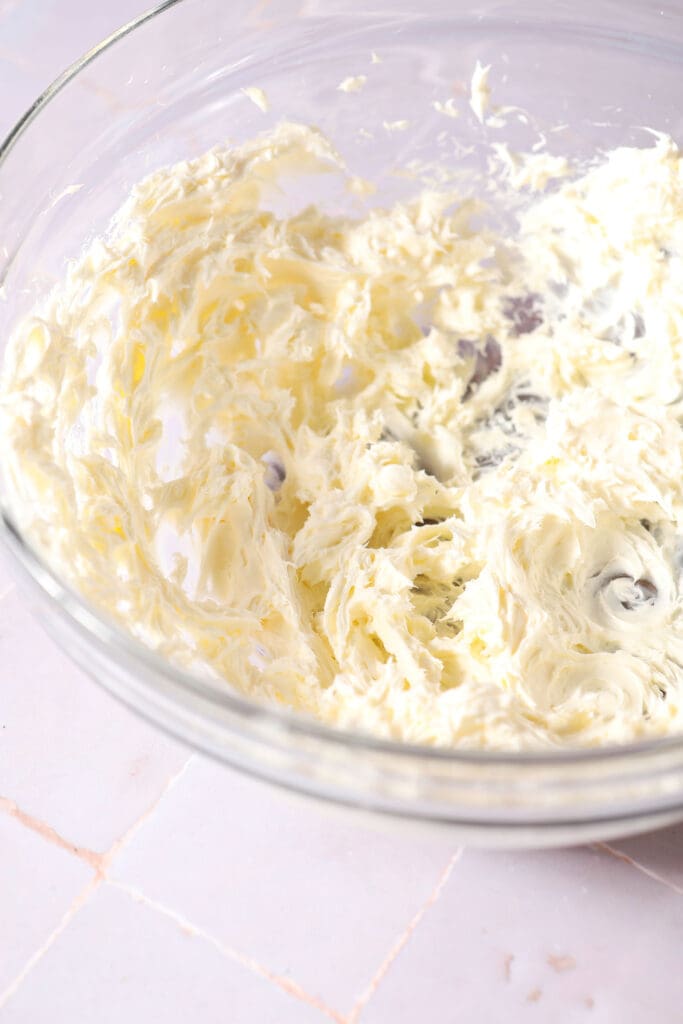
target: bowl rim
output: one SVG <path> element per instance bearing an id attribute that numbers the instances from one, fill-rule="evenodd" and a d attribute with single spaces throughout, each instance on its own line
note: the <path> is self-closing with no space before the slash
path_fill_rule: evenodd
<path id="1" fill-rule="evenodd" d="M 189 697 L 194 695 L 235 716 L 248 729 L 251 722 L 320 742 L 340 750 L 353 750 L 402 760 L 467 766 L 560 768 L 565 765 L 607 765 L 637 760 L 642 763 L 670 752 L 679 756 L 683 768 L 683 734 L 597 747 L 548 748 L 518 751 L 465 749 L 392 740 L 357 729 L 328 725 L 292 708 L 264 704 L 239 693 L 228 681 L 223 693 L 199 675 L 171 664 L 84 599 L 52 569 L 19 527 L 5 498 L 0 493 L 0 541 L 16 566 L 26 574 L 50 605 L 67 617 L 69 624 L 105 650 L 114 662 L 119 662 L 121 652 L 144 672 L 135 679 L 136 687 L 149 688 L 150 683 L 144 674 L 166 680 Z M 103 39 L 68 66 L 35 100 L 0 142 L 0 170 L 22 135 L 56 96 L 101 54 L 145 24 L 184 2 L 180 0 L 163 0 Z M 14 257 L 10 254 L 5 272 Z M 133 700 L 141 711 L 140 702 Z"/>

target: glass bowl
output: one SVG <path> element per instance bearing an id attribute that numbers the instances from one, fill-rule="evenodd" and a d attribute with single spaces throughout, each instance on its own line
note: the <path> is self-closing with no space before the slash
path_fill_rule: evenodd
<path id="1" fill-rule="evenodd" d="M 285 118 L 316 124 L 332 138 L 355 172 L 376 181 L 384 204 L 416 188 L 395 170 L 440 158 L 471 170 L 483 169 L 485 129 L 469 111 L 466 100 L 475 61 L 492 65 L 492 83 L 502 102 L 529 109 L 537 126 L 563 123 L 561 152 L 580 157 L 622 143 L 645 144 L 643 125 L 683 135 L 683 9 L 641 2 L 533 3 L 372 0 L 370 11 L 343 0 L 256 3 L 239 0 L 168 0 L 88 53 L 39 98 L 5 140 L 0 153 L 0 335 L 4 345 L 13 325 L 62 275 L 66 260 L 103 229 L 134 183 L 154 168 L 200 153 L 225 140 L 241 141 Z M 387 820 L 451 830 L 455 840 L 488 845 L 548 845 L 608 837 L 667 824 L 683 818 L 683 736 L 621 747 L 537 754 L 490 754 L 410 746 L 326 727 L 293 712 L 255 704 L 226 683 L 220 687 L 167 664 L 91 608 L 58 577 L 17 526 L 0 469 L 1 535 L 30 600 L 55 638 L 97 682 L 166 730 L 230 765 L 294 790 Z M 433 101 L 460 96 L 461 117 L 451 122 L 433 109 Z M 531 127 L 517 120 L 501 137 L 519 147 L 529 143 Z M 241 90 L 254 85 L 267 90 L 272 106 L 265 115 Z M 360 96 L 336 88 L 345 77 L 363 73 L 368 80 Z M 401 119 L 411 122 L 411 130 L 391 132 L 381 126 Z"/>

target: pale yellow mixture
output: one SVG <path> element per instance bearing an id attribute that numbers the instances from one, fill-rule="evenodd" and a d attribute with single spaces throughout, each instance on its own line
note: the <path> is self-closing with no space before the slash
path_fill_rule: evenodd
<path id="1" fill-rule="evenodd" d="M 292 706 L 339 725 L 430 744 L 513 749 L 598 744 L 669 733 L 683 726 L 683 161 L 672 141 L 659 135 L 648 148 L 616 150 L 578 177 L 565 162 L 526 162 L 500 150 L 501 166 L 517 185 L 551 186 L 533 199 L 510 238 L 477 227 L 476 204 L 450 194 L 422 193 L 413 202 L 351 220 L 312 206 L 285 220 L 267 210 L 278 175 L 342 166 L 330 144 L 312 128 L 284 123 L 269 135 L 156 173 L 136 188 L 106 238 L 93 243 L 37 314 L 19 325 L 7 354 L 2 405 L 3 456 L 17 518 L 52 564 L 84 597 L 175 663 L 219 677 L 252 696 Z"/>

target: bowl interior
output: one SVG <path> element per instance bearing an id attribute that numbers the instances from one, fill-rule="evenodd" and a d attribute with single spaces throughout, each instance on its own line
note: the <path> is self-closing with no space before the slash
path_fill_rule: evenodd
<path id="1" fill-rule="evenodd" d="M 416 190 L 419 182 L 405 174 L 437 164 L 483 184 L 489 143 L 503 140 L 515 148 L 528 149 L 545 135 L 548 151 L 580 158 L 623 143 L 648 144 L 647 127 L 679 135 L 683 127 L 680 76 L 681 52 L 674 39 L 623 32 L 610 4 L 587 9 L 585 21 L 558 4 L 536 16 L 532 5 L 458 5 L 451 15 L 443 3 L 393 4 L 375 13 L 348 13 L 348 5 L 325 15 L 285 2 L 271 4 L 262 16 L 214 0 L 184 0 L 168 5 L 84 60 L 5 147 L 0 175 L 2 193 L 0 271 L 4 286 L 0 317 L 0 343 L 4 343 L 13 322 L 61 277 L 66 260 L 78 254 L 86 241 L 102 231 L 135 182 L 159 166 L 200 154 L 216 145 L 245 140 L 285 119 L 316 125 L 332 139 L 353 172 L 377 183 L 373 204 L 385 205 Z M 511 117 L 502 128 L 481 127 L 467 104 L 475 61 L 491 65 L 492 103 L 523 108 L 528 118 Z M 295 202 L 319 198 L 359 213 L 363 203 L 338 190 L 322 197 L 301 187 Z M 265 114 L 241 91 L 254 85 L 266 90 L 271 108 Z M 362 91 L 345 93 L 337 87 L 348 75 L 367 76 Z M 434 109 L 433 102 L 452 99 L 460 116 L 451 119 Z"/>
<path id="2" fill-rule="evenodd" d="M 66 262 L 102 231 L 135 182 L 157 167 L 200 154 L 218 144 L 244 141 L 286 119 L 316 125 L 332 140 L 354 174 L 370 179 L 378 188 L 369 201 L 349 194 L 334 176 L 323 182 L 293 182 L 276 201 L 288 206 L 317 201 L 334 210 L 361 214 L 367 205 L 387 205 L 416 191 L 422 179 L 448 168 L 453 176 L 467 178 L 470 189 L 486 191 L 486 163 L 491 141 L 526 150 L 541 142 L 551 152 L 582 159 L 621 144 L 649 145 L 648 128 L 683 136 L 683 113 L 681 77 L 683 14 L 672 13 L 665 32 L 653 13 L 636 4 L 626 32 L 618 4 L 585 5 L 584 19 L 562 2 L 552 7 L 485 3 L 471 7 L 427 2 L 417 5 L 398 2 L 364 14 L 349 9 L 355 4 L 325 4 L 324 14 L 313 4 L 274 3 L 255 14 L 251 5 L 220 0 L 185 0 L 168 4 L 89 55 L 57 84 L 6 141 L 0 162 L 0 346 L 4 347 L 13 325 L 62 277 Z M 467 103 L 475 61 L 491 65 L 492 104 L 521 108 L 500 127 L 481 125 Z M 265 90 L 271 105 L 265 114 L 242 90 L 255 86 Z M 367 79 L 359 92 L 338 89 L 344 78 L 360 75 Z M 433 105 L 451 100 L 459 116 L 448 117 Z M 220 740 L 194 739 L 215 753 Z M 148 712 L 161 721 L 166 712 Z"/>

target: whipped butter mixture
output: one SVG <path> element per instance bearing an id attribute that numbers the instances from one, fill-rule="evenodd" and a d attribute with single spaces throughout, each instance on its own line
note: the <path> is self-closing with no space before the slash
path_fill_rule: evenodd
<path id="1" fill-rule="evenodd" d="M 20 324 L 7 353 L 2 404 L 3 456 L 17 518 L 49 560 L 88 600 L 175 663 L 220 678 L 250 695 L 303 710 L 331 723 L 425 744 L 514 749 L 601 744 L 669 733 L 683 726 L 683 162 L 674 142 L 660 135 L 642 149 L 617 149 L 580 172 L 563 161 L 529 198 L 514 230 L 501 232 L 473 199 L 428 191 L 403 204 L 348 218 L 311 206 L 285 218 L 272 211 L 281 174 L 345 171 L 331 145 L 314 129 L 288 123 L 240 148 L 225 149 L 156 173 L 136 187 L 107 236 L 93 243 L 38 312 Z M 509 154 L 498 162 L 500 177 L 533 188 L 535 166 Z"/>

